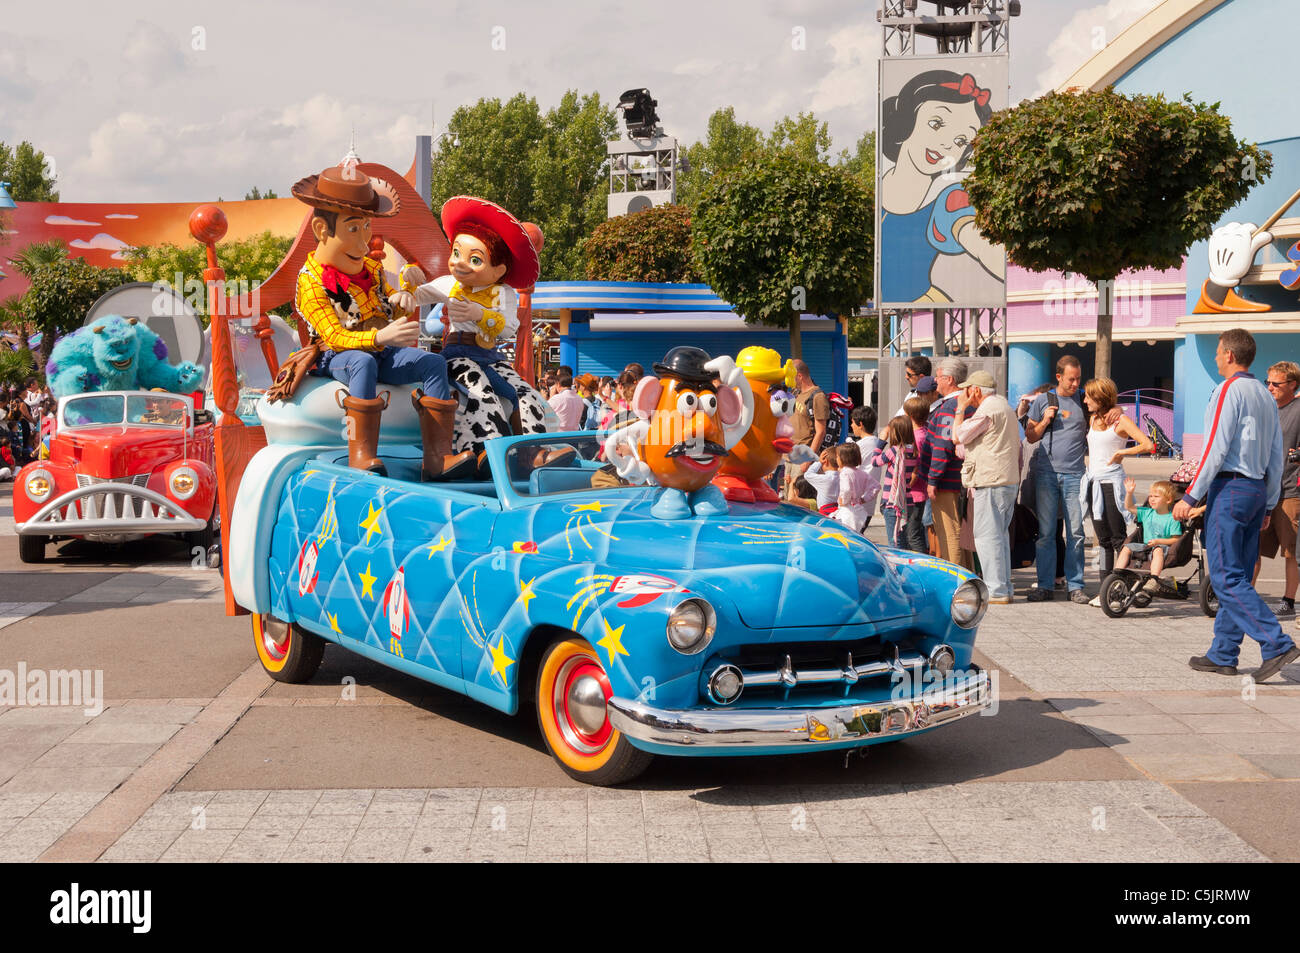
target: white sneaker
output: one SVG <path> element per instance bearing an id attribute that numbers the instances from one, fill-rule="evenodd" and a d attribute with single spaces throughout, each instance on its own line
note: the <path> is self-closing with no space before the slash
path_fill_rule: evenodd
<path id="1" fill-rule="evenodd" d="M 1098 595 L 1092 598 L 1088 603 L 1089 606 L 1096 607 L 1101 607 L 1102 603 L 1100 593 Z"/>

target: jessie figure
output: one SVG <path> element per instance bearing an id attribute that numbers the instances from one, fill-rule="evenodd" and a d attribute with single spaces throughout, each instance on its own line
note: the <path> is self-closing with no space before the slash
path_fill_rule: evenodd
<path id="1" fill-rule="evenodd" d="M 498 348 L 500 342 L 513 339 L 518 329 L 518 295 L 515 289 L 532 287 L 539 274 L 540 230 L 523 223 L 495 203 L 469 196 L 458 196 L 447 201 L 442 208 L 442 226 L 451 243 L 449 274 L 419 285 L 414 294 L 417 304 L 443 303 L 442 322 L 448 326 L 442 355 L 447 359 L 451 383 L 464 397 L 465 432 L 457 434 L 456 446 L 481 453 L 486 437 L 544 431 L 545 408 L 541 396 L 522 379 Z M 424 281 L 416 268 L 403 269 L 403 285 Z"/>
<path id="2" fill-rule="evenodd" d="M 795 372 L 793 361 L 787 361 L 783 368 L 778 351 L 751 345 L 739 352 L 736 362 L 753 394 L 753 421 L 751 427 L 730 451 L 713 482 L 730 502 L 780 502 L 780 497 L 764 480 L 780 464 L 782 456 L 793 449 L 793 427 L 789 419 L 794 407 L 793 391 Z"/>
<path id="3" fill-rule="evenodd" d="M 637 385 L 630 405 L 639 421 L 610 434 L 605 445 L 607 459 L 613 462 L 620 476 L 633 482 L 653 482 L 665 488 L 650 510 L 659 519 L 681 519 L 693 514 L 705 516 L 728 513 L 727 503 L 721 491 L 710 483 L 729 451 L 748 430 L 753 418 L 753 395 L 742 374 L 728 356 L 712 360 L 704 350 L 683 345 L 669 351 L 663 362 L 652 365 L 657 377 L 645 376 Z"/>
<path id="4" fill-rule="evenodd" d="M 377 452 L 381 415 L 388 399 L 376 396 L 376 383 L 422 385 L 411 395 L 421 428 L 423 448 L 422 479 L 456 479 L 472 473 L 473 455 L 452 453 L 455 410 L 444 357 L 417 348 L 418 326 L 414 320 L 394 318 L 394 306 L 409 310 L 414 306 L 411 294 L 393 289 L 379 263 L 368 257 L 372 218 L 397 215 L 401 201 L 389 184 L 359 172 L 354 157 L 292 185 L 292 194 L 313 209 L 309 225 L 318 243 L 298 275 L 294 308 L 310 325 L 310 335 L 324 349 L 314 374 L 333 377 L 347 387 L 347 396 L 340 395 L 340 404 L 348 419 L 349 466 L 384 474 L 386 469 Z"/>

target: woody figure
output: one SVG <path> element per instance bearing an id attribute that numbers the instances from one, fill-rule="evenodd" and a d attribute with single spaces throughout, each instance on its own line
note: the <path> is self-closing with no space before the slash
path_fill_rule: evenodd
<path id="1" fill-rule="evenodd" d="M 452 454 L 452 439 L 457 401 L 452 399 L 444 357 L 418 348 L 418 322 L 412 317 L 394 319 L 394 306 L 409 313 L 416 307 L 412 294 L 392 288 L 379 262 L 368 257 L 372 218 L 397 215 L 401 200 L 389 184 L 359 172 L 357 158 L 352 153 L 339 165 L 299 181 L 291 188 L 294 197 L 314 208 L 309 226 L 318 243 L 298 275 L 294 309 L 309 323 L 311 336 L 323 348 L 316 375 L 333 377 L 345 385 L 349 394 L 339 398 L 348 420 L 349 466 L 386 475 L 386 468 L 377 454 L 380 417 L 388 402 L 376 394 L 377 383 L 422 385 L 411 395 L 421 429 L 423 447 L 422 480 L 470 477 L 475 467 L 473 453 Z"/>

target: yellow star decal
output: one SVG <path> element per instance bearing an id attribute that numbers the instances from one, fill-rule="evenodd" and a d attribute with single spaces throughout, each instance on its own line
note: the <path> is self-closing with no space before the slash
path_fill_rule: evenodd
<path id="1" fill-rule="evenodd" d="M 436 543 L 432 543 L 427 546 L 428 552 L 427 558 L 431 558 L 433 554 L 441 552 L 451 543 L 451 540 L 440 534 L 439 539 Z"/>
<path id="2" fill-rule="evenodd" d="M 575 513 L 587 511 L 601 513 L 603 509 L 610 505 L 599 501 L 594 501 L 573 506 L 572 512 Z"/>
<path id="3" fill-rule="evenodd" d="M 536 596 L 532 589 L 535 578 L 525 582 L 520 582 L 520 599 L 523 603 L 525 609 L 527 609 L 529 601 Z"/>
<path id="4" fill-rule="evenodd" d="M 606 634 L 596 644 L 607 651 L 610 664 L 613 664 L 617 655 L 631 655 L 621 644 L 621 637 L 625 626 L 620 626 L 615 629 L 611 627 L 607 621 L 602 618 L 602 624 Z"/>
<path id="5" fill-rule="evenodd" d="M 304 471 L 304 476 L 312 475 L 321 471 L 314 469 L 310 470 Z"/>
<path id="6" fill-rule="evenodd" d="M 506 673 L 507 668 L 515 663 L 504 650 L 504 638 L 503 636 L 495 646 L 490 647 L 490 652 L 492 659 L 492 673 L 500 676 L 504 684 L 508 684 Z"/>
<path id="7" fill-rule="evenodd" d="M 848 542 L 843 533 L 835 531 L 826 531 L 816 538 L 819 541 L 826 539 L 834 539 L 841 543 L 846 549 L 850 549 Z"/>
<path id="8" fill-rule="evenodd" d="M 377 511 L 372 503 L 368 502 L 368 517 L 360 523 L 359 527 L 366 530 L 365 538 L 362 545 L 368 545 L 371 535 L 375 533 L 382 534 L 382 529 L 379 524 L 379 517 L 382 513 L 384 509 L 382 505 Z"/>
<path id="9" fill-rule="evenodd" d="M 335 633 L 341 635 L 341 631 L 337 622 L 337 615 L 326 612 L 331 630 Z"/>
<path id="10" fill-rule="evenodd" d="M 374 598 L 373 590 L 373 586 L 378 577 L 371 575 L 371 564 L 369 561 L 363 574 L 359 574 L 359 579 L 362 585 L 362 597 Z"/>

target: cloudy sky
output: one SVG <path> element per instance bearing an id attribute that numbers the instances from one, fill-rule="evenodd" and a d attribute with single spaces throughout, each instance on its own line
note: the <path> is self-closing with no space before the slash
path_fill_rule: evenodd
<path id="1" fill-rule="evenodd" d="M 0 26 L 0 142 L 31 141 L 53 158 L 64 201 L 193 201 L 240 197 L 254 185 L 286 194 L 292 181 L 340 158 L 355 127 L 358 153 L 403 171 L 410 165 L 415 136 L 445 122 L 456 107 L 486 96 L 505 98 L 523 90 L 547 109 L 570 87 L 614 101 L 627 88 L 650 87 L 666 130 L 689 144 L 703 133 L 712 110 L 730 104 L 742 120 L 768 128 L 781 116 L 811 109 L 828 122 L 837 146 L 850 146 L 873 125 L 880 37 L 875 0 L 761 0 L 625 2 L 618 0 L 567 0 L 562 6 L 506 0 L 493 4 L 448 4 L 425 0 L 278 2 L 267 0 L 130 0 L 117 4 L 67 0 L 57 4 L 24 4 L 8 10 Z M 1011 101 L 1049 90 L 1159 0 L 1023 0 L 1024 13 L 1012 25 Z"/>

